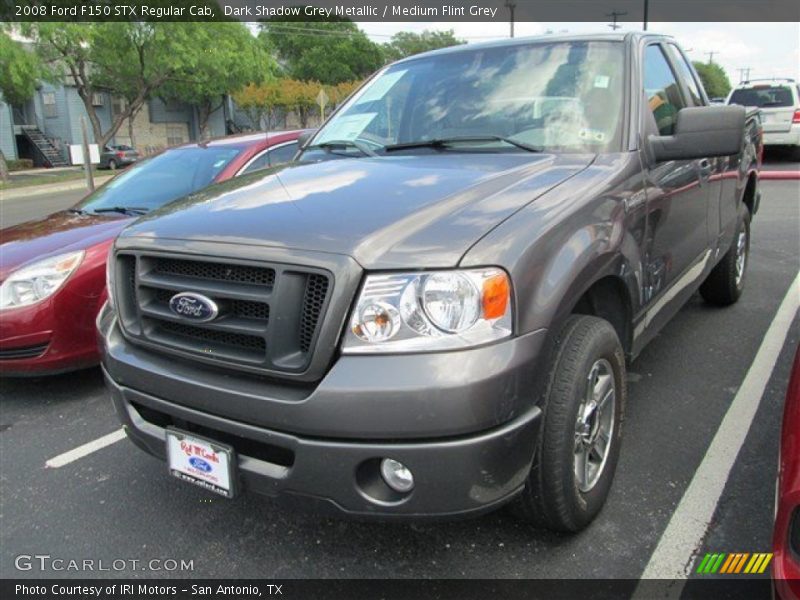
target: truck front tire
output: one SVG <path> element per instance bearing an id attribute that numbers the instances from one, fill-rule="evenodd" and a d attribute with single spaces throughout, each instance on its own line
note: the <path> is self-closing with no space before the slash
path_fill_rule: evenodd
<path id="1" fill-rule="evenodd" d="M 586 527 L 600 511 L 608 495 L 619 455 L 621 432 L 626 397 L 625 354 L 612 324 L 594 316 L 574 315 L 567 321 L 555 341 L 545 396 L 542 403 L 543 420 L 532 467 L 524 489 L 512 506 L 512 511 L 526 522 L 558 531 L 576 532 Z"/>
<path id="2" fill-rule="evenodd" d="M 721 261 L 714 268 L 700 287 L 700 294 L 707 303 L 719 306 L 726 306 L 735 303 L 739 298 L 744 288 L 747 264 L 749 260 L 750 234 L 750 214 L 746 206 L 742 206 L 742 212 L 732 244 Z"/>

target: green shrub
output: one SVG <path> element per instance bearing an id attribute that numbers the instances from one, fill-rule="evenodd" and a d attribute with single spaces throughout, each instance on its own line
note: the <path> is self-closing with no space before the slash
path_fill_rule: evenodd
<path id="1" fill-rule="evenodd" d="M 8 170 L 11 172 L 16 171 L 20 171 L 33 168 L 33 160 L 29 159 L 19 159 L 15 160 L 8 160 L 7 162 Z"/>

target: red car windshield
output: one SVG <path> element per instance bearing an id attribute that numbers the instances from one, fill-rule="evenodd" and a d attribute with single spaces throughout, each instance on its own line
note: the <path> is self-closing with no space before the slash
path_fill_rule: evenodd
<path id="1" fill-rule="evenodd" d="M 157 208 L 209 185 L 225 167 L 245 149 L 243 145 L 225 146 L 190 147 L 173 149 L 133 166 L 87 197 L 75 208 L 87 212 L 115 212 L 119 209 L 128 209 L 139 212 L 146 212 Z"/>

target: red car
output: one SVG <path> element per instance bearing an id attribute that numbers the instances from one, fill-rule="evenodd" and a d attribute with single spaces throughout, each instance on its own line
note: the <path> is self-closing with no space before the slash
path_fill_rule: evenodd
<path id="1" fill-rule="evenodd" d="M 800 600 L 800 347 L 797 349 L 785 404 L 781 440 L 778 482 L 776 515 L 773 542 L 773 577 L 776 597 L 785 600 Z"/>
<path id="2" fill-rule="evenodd" d="M 0 375 L 16 376 L 53 374 L 91 366 L 99 363 L 94 324 L 97 313 L 106 299 L 105 266 L 108 249 L 119 232 L 138 216 L 213 183 L 292 160 L 297 148 L 297 139 L 302 130 L 268 134 L 243 135 L 176 147 L 136 164 L 85 198 L 71 209 L 0 231 Z"/>

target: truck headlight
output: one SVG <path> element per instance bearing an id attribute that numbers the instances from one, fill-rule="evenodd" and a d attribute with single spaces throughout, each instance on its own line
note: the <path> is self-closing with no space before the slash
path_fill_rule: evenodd
<path id="1" fill-rule="evenodd" d="M 0 287 L 0 310 L 28 306 L 46 299 L 54 294 L 64 283 L 80 264 L 84 256 L 84 251 L 78 251 L 58 255 L 34 262 L 10 274 Z"/>
<path id="2" fill-rule="evenodd" d="M 511 285 L 508 275 L 501 268 L 492 267 L 476 269 L 411 273 L 367 275 L 349 323 L 343 346 L 344 353 L 416 352 L 463 348 L 482 344 L 510 336 L 512 331 L 511 298 Z"/>

